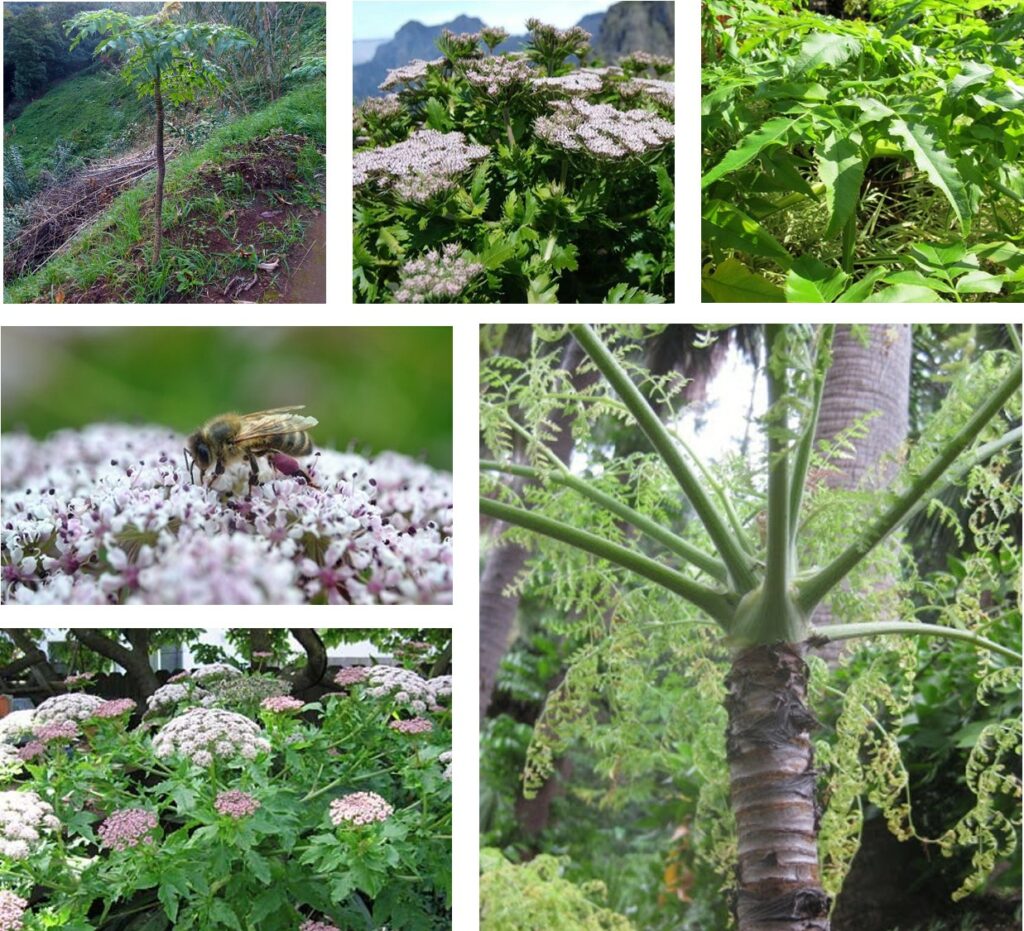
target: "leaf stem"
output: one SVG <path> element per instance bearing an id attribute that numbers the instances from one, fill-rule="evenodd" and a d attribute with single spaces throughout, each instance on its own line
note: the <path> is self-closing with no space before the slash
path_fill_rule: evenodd
<path id="1" fill-rule="evenodd" d="M 1013 650 L 970 631 L 938 625 L 915 622 L 870 622 L 854 624 L 842 624 L 810 629 L 809 640 L 815 645 L 823 645 L 831 642 L 862 637 L 889 635 L 901 635 L 935 637 L 968 642 L 974 645 L 1006 657 L 1018 663 L 1024 662 L 1024 656 Z"/>

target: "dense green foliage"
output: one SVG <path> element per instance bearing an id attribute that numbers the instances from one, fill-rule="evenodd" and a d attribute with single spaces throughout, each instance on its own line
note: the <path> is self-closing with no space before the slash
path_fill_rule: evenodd
<path id="1" fill-rule="evenodd" d="M 792 0 L 711 0 L 703 5 L 703 298 L 715 302 L 944 302 L 1020 300 L 1024 292 L 1024 92 L 1020 64 L 1024 50 L 1024 8 L 1015 0 L 977 0 L 966 5 L 952 0 L 871 0 L 859 19 L 837 20 L 804 10 Z"/>

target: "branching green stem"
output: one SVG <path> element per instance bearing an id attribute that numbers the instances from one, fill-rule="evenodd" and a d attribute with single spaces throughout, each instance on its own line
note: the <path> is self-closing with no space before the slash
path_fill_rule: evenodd
<path id="1" fill-rule="evenodd" d="M 700 608 L 727 630 L 734 610 L 725 595 L 701 584 L 637 552 L 566 524 L 524 509 L 481 497 L 480 513 L 560 541 L 597 556 L 650 580 L 676 594 Z"/>
<path id="2" fill-rule="evenodd" d="M 924 497 L 946 470 L 977 436 L 1021 385 L 1022 368 L 1019 359 L 1016 365 L 986 402 L 978 409 L 917 478 L 867 529 L 860 537 L 829 564 L 800 584 L 797 604 L 806 615 L 825 597 L 833 588 L 906 518 L 908 514 Z"/>
<path id="3" fill-rule="evenodd" d="M 862 637 L 889 635 L 901 635 L 935 637 L 964 641 L 1008 658 L 1018 663 L 1024 662 L 1024 656 L 1013 650 L 970 631 L 938 625 L 913 622 L 869 622 L 856 624 L 842 624 L 810 629 L 809 638 L 814 645 L 822 645 L 831 642 Z"/>
<path id="4" fill-rule="evenodd" d="M 502 472 L 540 482 L 547 480 L 569 487 L 608 510 L 646 535 L 659 542 L 672 552 L 706 572 L 720 582 L 726 581 L 728 575 L 725 566 L 720 562 L 649 518 L 601 491 L 586 481 L 574 475 L 563 467 L 547 473 L 525 465 L 509 464 L 486 460 L 480 463 L 481 470 Z"/>
<path id="5" fill-rule="evenodd" d="M 768 425 L 768 444 L 769 460 L 767 514 L 767 540 L 765 588 L 769 601 L 786 598 L 792 569 L 789 507 L 790 501 L 789 457 L 786 449 L 787 441 L 783 438 L 786 425 L 783 419 L 785 414 L 780 405 L 786 390 L 785 378 L 777 373 L 772 360 L 772 354 L 782 349 L 782 342 L 785 338 L 784 327 L 770 324 L 767 328 L 767 368 L 769 415 L 778 419 Z"/>
<path id="6" fill-rule="evenodd" d="M 671 435 L 628 375 L 590 326 L 580 324 L 569 327 L 571 332 L 629 409 L 639 426 L 674 476 L 702 522 L 729 571 L 733 583 L 738 593 L 743 594 L 754 588 L 757 583 L 748 558 L 725 521 L 708 497 L 696 476 L 681 454 Z"/>

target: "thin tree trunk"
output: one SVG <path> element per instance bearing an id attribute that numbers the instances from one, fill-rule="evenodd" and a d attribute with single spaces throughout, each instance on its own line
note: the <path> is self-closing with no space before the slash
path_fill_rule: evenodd
<path id="1" fill-rule="evenodd" d="M 52 692 L 52 684 L 61 682 L 61 677 L 50 663 L 47 656 L 24 630 L 15 628 L 5 628 L 4 631 L 24 654 L 22 658 L 14 661 L 1 669 L 0 674 L 5 675 L 12 675 L 26 668 L 37 668 Z"/>
<path id="2" fill-rule="evenodd" d="M 735 816 L 738 848 L 736 915 L 739 931 L 829 931 L 829 899 L 820 886 L 817 845 L 817 817 L 813 755 L 809 733 L 817 724 L 806 703 L 807 671 L 799 645 L 780 643 L 749 648 L 735 657 L 728 678 L 728 715 L 727 750 L 730 773 L 731 806 Z"/>
<path id="3" fill-rule="evenodd" d="M 154 249 L 153 256 L 153 266 L 159 265 L 162 245 L 162 213 L 165 171 L 164 142 L 164 117 L 161 88 L 160 72 L 157 68 L 154 84 L 154 90 L 156 113 L 156 150 L 157 172 Z"/>
<path id="4" fill-rule="evenodd" d="M 306 652 L 307 663 L 294 682 L 293 691 L 298 692 L 306 688 L 319 684 L 327 670 L 327 652 L 323 642 L 314 629 L 291 629 L 290 632 Z"/>

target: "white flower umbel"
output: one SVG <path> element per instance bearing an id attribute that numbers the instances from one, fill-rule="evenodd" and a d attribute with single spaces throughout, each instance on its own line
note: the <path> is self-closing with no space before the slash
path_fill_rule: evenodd
<path id="1" fill-rule="evenodd" d="M 486 58 L 474 61 L 466 66 L 465 77 L 470 84 L 491 98 L 506 99 L 526 88 L 535 71 L 528 62 L 499 56 Z"/>
<path id="2" fill-rule="evenodd" d="M 668 107 L 674 107 L 674 92 L 675 86 L 674 82 L 669 81 L 641 78 L 633 78 L 620 85 L 619 90 L 622 97 L 645 96 Z"/>
<path id="3" fill-rule="evenodd" d="M 158 688 L 147 700 L 147 704 L 150 711 L 157 714 L 161 714 L 183 701 L 190 699 L 202 705 L 204 698 L 211 697 L 206 690 L 175 682 L 166 684 Z"/>
<path id="4" fill-rule="evenodd" d="M 589 69 L 582 69 L 563 76 L 535 78 L 531 81 L 535 91 L 555 93 L 567 96 L 587 96 L 599 93 L 603 90 L 604 82 L 602 75 L 595 70 Z"/>
<path id="5" fill-rule="evenodd" d="M 260 751 L 270 751 L 270 743 L 263 736 L 260 726 L 241 714 L 220 709 L 194 708 L 166 723 L 153 739 L 154 753 L 161 758 L 176 755 L 186 756 L 199 766 L 209 766 L 216 758 L 227 761 L 237 758 L 254 759 Z"/>
<path id="6" fill-rule="evenodd" d="M 0 720 L 0 743 L 15 744 L 23 737 L 32 733 L 33 723 L 36 708 L 14 710 Z"/>
<path id="7" fill-rule="evenodd" d="M 141 427 L 97 425 L 78 431 L 62 431 L 44 442 L 5 434 L 2 444 L 2 600 L 7 603 L 252 604 L 297 604 L 312 601 L 338 604 L 449 603 L 451 598 L 452 477 L 401 455 L 386 453 L 371 461 L 356 455 L 323 450 L 303 464 L 314 484 L 277 473 L 261 459 L 260 484 L 249 489 L 246 463 L 234 464 L 211 488 L 192 483 L 180 457 L 184 439 L 168 431 Z"/>
<path id="8" fill-rule="evenodd" d="M 554 115 L 538 118 L 533 125 L 538 136 L 553 146 L 571 151 L 587 153 L 598 158 L 619 159 L 646 153 L 662 147 L 674 139 L 674 125 L 651 112 L 643 109 L 621 111 L 607 104 L 590 104 L 583 100 L 575 98 L 567 101 L 554 100 L 549 104 L 555 111 Z"/>
<path id="9" fill-rule="evenodd" d="M 70 722 L 82 722 L 92 717 L 98 707 L 103 704 L 104 699 L 83 693 L 69 693 L 51 697 L 40 703 L 35 710 L 33 721 L 33 728 L 51 724 Z"/>
<path id="10" fill-rule="evenodd" d="M 428 129 L 420 129 L 404 141 L 387 147 L 357 152 L 353 155 L 353 187 L 367 191 L 390 190 L 401 199 L 423 203 L 438 194 L 456 187 L 462 174 L 489 155 L 490 149 L 486 146 L 467 144 L 464 135 L 459 132 L 442 133 Z"/>
<path id="11" fill-rule="evenodd" d="M 51 806 L 32 791 L 0 791 L 0 855 L 16 860 L 27 859 L 42 841 L 45 834 L 59 829 L 60 825 Z"/>
<path id="12" fill-rule="evenodd" d="M 441 254 L 432 249 L 403 266 L 399 287 L 395 293 L 395 301 L 401 303 L 454 302 L 472 281 L 485 270 L 483 265 L 461 255 L 461 246 L 455 243 L 448 243 L 443 246 Z"/>
<path id="13" fill-rule="evenodd" d="M 426 710 L 437 712 L 443 710 L 441 699 L 450 697 L 452 690 L 452 676 L 442 676 L 426 680 L 414 672 L 401 667 L 385 666 L 372 666 L 364 682 L 365 693 L 375 697 L 391 696 L 397 703 L 405 705 L 417 713 Z"/>
<path id="14" fill-rule="evenodd" d="M 402 67 L 390 70 L 384 82 L 379 85 L 379 90 L 389 90 L 395 86 L 416 84 L 427 77 L 429 67 L 441 67 L 445 61 L 443 57 L 429 61 L 417 59 Z"/>

